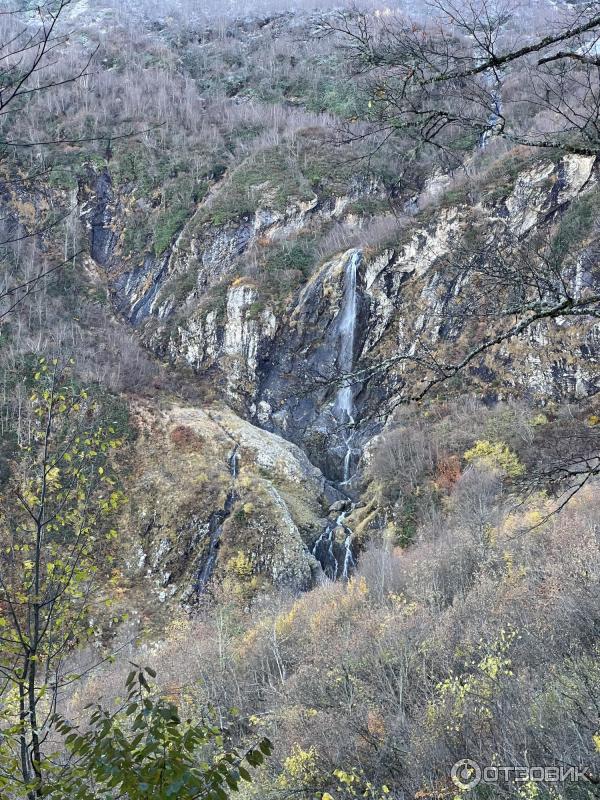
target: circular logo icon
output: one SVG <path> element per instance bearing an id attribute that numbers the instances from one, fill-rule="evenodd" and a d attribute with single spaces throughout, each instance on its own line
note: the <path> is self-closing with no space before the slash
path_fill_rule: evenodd
<path id="1" fill-rule="evenodd" d="M 461 790 L 468 790 L 477 786 L 481 780 L 481 768 L 475 761 L 465 758 L 455 763 L 451 770 L 451 778 L 453 783 Z"/>

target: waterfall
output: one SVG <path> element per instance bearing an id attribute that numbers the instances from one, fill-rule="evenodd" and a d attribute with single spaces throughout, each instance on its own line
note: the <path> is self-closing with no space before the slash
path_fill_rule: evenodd
<path id="1" fill-rule="evenodd" d="M 350 531 L 345 538 L 344 543 L 345 552 L 342 573 L 342 579 L 348 580 L 350 576 L 350 568 L 356 566 L 352 551 L 352 534 Z"/>
<path id="2" fill-rule="evenodd" d="M 238 497 L 236 490 L 236 485 L 239 469 L 240 456 L 239 449 L 240 445 L 236 442 L 234 447 L 227 457 L 227 463 L 232 480 L 230 489 L 227 494 L 223 508 L 212 513 L 209 519 L 207 528 L 208 538 L 208 548 L 205 556 L 196 575 L 195 590 L 198 595 L 206 590 L 217 562 L 219 547 L 220 549 L 223 525 L 232 512 Z"/>
<path id="3" fill-rule="evenodd" d="M 486 123 L 486 127 L 479 137 L 479 147 L 484 150 L 488 141 L 501 128 L 503 120 L 502 83 L 501 74 L 498 70 L 494 70 L 493 74 L 487 73 L 484 78 L 486 88 L 489 88 L 489 94 L 491 105 Z"/>
<path id="4" fill-rule="evenodd" d="M 208 551 L 201 564 L 196 576 L 194 588 L 196 593 L 199 595 L 206 589 L 211 578 L 217 561 L 218 553 L 221 543 L 221 536 L 224 522 L 231 514 L 238 496 L 233 487 L 228 493 L 223 508 L 214 512 L 210 517 L 207 527 L 207 531 L 209 539 L 208 544 Z"/>
<path id="5" fill-rule="evenodd" d="M 352 532 L 345 524 L 345 519 L 350 511 L 344 511 L 336 518 L 335 522 L 329 523 L 322 532 L 312 548 L 312 553 L 322 565 L 326 577 L 333 581 L 339 578 L 347 581 L 350 576 L 350 571 L 356 564 L 352 550 Z M 341 527 L 344 529 L 345 535 L 343 545 L 337 542 L 335 536 L 335 530 Z"/>
<path id="6" fill-rule="evenodd" d="M 338 360 L 339 368 L 343 375 L 352 372 L 354 358 L 354 342 L 356 326 L 357 306 L 357 271 L 361 256 L 360 252 L 355 252 L 346 264 L 344 294 L 341 309 L 338 318 L 339 351 Z M 343 419 L 344 415 L 349 421 L 353 421 L 354 404 L 352 386 L 348 384 L 341 387 L 338 391 L 335 402 L 335 408 Z"/>
<path id="7" fill-rule="evenodd" d="M 234 481 L 237 479 L 238 473 L 240 456 L 238 451 L 239 449 L 239 445 L 240 444 L 236 443 L 234 449 L 230 454 L 228 458 L 228 463 L 230 474 Z"/>
<path id="8" fill-rule="evenodd" d="M 352 474 L 352 461 L 358 450 L 354 446 L 354 388 L 350 376 L 354 367 L 354 355 L 358 309 L 357 279 L 362 253 L 356 249 L 346 261 L 344 272 L 344 288 L 341 306 L 335 322 L 338 343 L 337 366 L 342 378 L 343 383 L 337 391 L 332 407 L 332 412 L 345 447 L 345 452 L 343 458 L 342 485 L 349 482 Z M 320 563 L 327 579 L 332 580 L 341 579 L 348 580 L 356 564 L 353 552 L 353 533 L 344 522 L 354 507 L 348 501 L 345 508 L 335 519 L 328 522 L 313 545 L 311 552 Z"/>
<path id="9" fill-rule="evenodd" d="M 351 373 L 354 365 L 354 343 L 356 331 L 357 313 L 357 274 L 362 254 L 357 250 L 346 263 L 344 282 L 344 292 L 342 304 L 338 317 L 337 327 L 339 340 L 338 367 L 343 376 Z M 354 404 L 353 387 L 350 379 L 346 379 L 347 383 L 339 388 L 334 403 L 334 415 L 344 427 L 344 438 L 346 449 L 343 466 L 343 482 L 347 483 L 351 475 L 351 471 L 353 450 L 352 446 L 354 434 Z"/>
<path id="10" fill-rule="evenodd" d="M 315 543 L 312 552 L 322 566 L 326 576 L 332 580 L 336 580 L 339 565 L 334 553 L 334 537 L 335 525 L 327 525 L 324 529 Z"/>

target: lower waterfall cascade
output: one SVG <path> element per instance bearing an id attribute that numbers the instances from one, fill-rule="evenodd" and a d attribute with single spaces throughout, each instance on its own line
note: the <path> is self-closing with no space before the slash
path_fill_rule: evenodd
<path id="1" fill-rule="evenodd" d="M 322 565 L 325 576 L 331 580 L 341 579 L 346 581 L 350 577 L 351 571 L 356 565 L 352 547 L 353 533 L 345 524 L 345 520 L 353 507 L 341 512 L 335 520 L 326 526 L 312 548 L 312 553 Z M 341 527 L 345 533 L 343 543 L 339 543 L 336 538 L 336 533 Z"/>

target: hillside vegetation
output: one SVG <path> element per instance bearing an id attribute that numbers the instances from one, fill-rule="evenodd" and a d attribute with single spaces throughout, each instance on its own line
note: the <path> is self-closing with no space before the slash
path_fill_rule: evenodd
<path id="1" fill-rule="evenodd" d="M 9 5 L 0 14 L 0 793 L 6 800 L 168 800 L 348 800 L 362 796 L 374 800 L 593 800 L 600 785 L 600 453 L 599 88 L 597 3 L 439 3 L 389 8 L 303 3 L 288 9 L 266 2 L 250 9 L 190 3 L 48 0 L 38 8 Z"/>

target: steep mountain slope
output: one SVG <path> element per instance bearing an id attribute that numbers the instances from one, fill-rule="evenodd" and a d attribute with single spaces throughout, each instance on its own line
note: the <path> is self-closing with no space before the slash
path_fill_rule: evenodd
<path id="1" fill-rule="evenodd" d="M 106 289 L 120 329 L 152 353 L 159 383 L 173 409 L 164 416 L 147 409 L 133 416 L 166 443 L 149 460 L 154 435 L 139 438 L 128 529 L 142 531 L 137 516 L 146 493 L 157 502 L 143 511 L 152 520 L 142 552 L 165 597 L 172 593 L 189 604 L 213 574 L 224 574 L 239 550 L 248 560 L 251 572 L 273 584 L 305 589 L 319 579 L 319 566 L 331 572 L 332 557 L 321 545 L 331 541 L 336 563 L 345 560 L 346 523 L 335 526 L 341 507 L 328 519 L 329 505 L 350 496 L 360 504 L 363 450 L 382 429 L 406 385 L 420 387 L 419 354 L 424 349 L 442 364 L 466 353 L 490 318 L 477 316 L 480 274 L 496 270 L 497 261 L 556 241 L 575 293 L 596 285 L 594 208 L 597 198 L 597 167 L 593 158 L 530 151 L 492 142 L 474 152 L 460 172 L 448 173 L 436 161 L 409 161 L 390 144 L 371 154 L 367 143 L 339 141 L 340 120 L 359 115 L 364 99 L 344 73 L 344 53 L 331 38 L 310 38 L 328 18 L 322 12 L 277 14 L 226 21 L 220 28 L 199 20 L 144 16 L 144 23 L 114 9 L 98 8 L 98 19 L 79 6 L 72 8 L 72 23 L 87 26 L 80 44 L 98 40 L 100 68 L 91 86 L 100 110 L 94 114 L 78 87 L 65 86 L 40 124 L 39 107 L 13 123 L 25 130 L 32 118 L 50 134 L 74 143 L 40 155 L 53 165 L 43 191 L 32 194 L 12 186 L 10 172 L 27 166 L 15 159 L 7 174 L 7 204 L 15 213 L 30 208 L 30 227 L 43 208 L 64 216 L 57 235 L 47 233 L 45 247 L 55 251 L 88 240 L 82 280 Z M 470 390 L 490 402 L 516 396 L 543 403 L 593 395 L 597 389 L 597 327 L 552 319 L 524 334 L 537 349 L 522 357 L 523 341 L 514 338 L 469 366 Z M 252 488 L 246 494 L 233 489 L 227 459 L 246 437 L 256 441 L 255 450 L 281 448 L 280 460 L 303 474 L 300 500 L 277 466 L 265 469 L 256 455 L 249 457 Z M 372 513 L 361 527 L 362 545 L 385 524 L 386 514 Z M 90 127 L 107 129 L 111 117 L 115 133 L 81 145 L 76 142 Z M 230 443 L 215 420 L 212 402 L 227 403 L 236 413 L 224 410 Z M 243 532 L 262 529 L 267 539 L 245 538 Z M 174 464 L 188 460 L 179 486 Z M 100 312 L 106 326 L 115 325 L 106 306 Z M 154 90 L 156 102 L 149 111 L 145 93 Z M 169 438 L 179 426 L 182 450 Z M 448 384 L 446 394 L 459 393 L 461 386 Z M 166 459 L 151 481 L 146 474 Z M 174 511 L 164 507 L 180 492 Z"/>
<path id="2" fill-rule="evenodd" d="M 74 772 L 81 795 L 178 796 L 187 791 L 185 774 L 166 787 L 163 759 L 183 755 L 199 769 L 230 744 L 243 752 L 267 735 L 271 741 L 239 787 L 241 800 L 592 800 L 600 783 L 600 400 L 600 160 L 564 149 L 517 146 L 495 126 L 529 72 L 501 69 L 507 95 L 484 82 L 484 130 L 450 131 L 441 148 L 418 146 L 398 128 L 385 140 L 368 137 L 377 118 L 378 88 L 349 70 L 347 39 L 327 26 L 340 17 L 325 4 L 299 1 L 291 11 L 264 0 L 249 8 L 192 0 L 81 0 L 67 4 L 70 34 L 49 69 L 60 86 L 0 117 L 0 676 L 0 794 L 12 800 L 31 794 L 13 779 L 37 767 L 34 732 L 40 731 L 49 780 L 70 773 L 65 754 L 73 741 L 74 767 L 97 731 L 106 790 L 84 769 Z M 527 0 L 520 5 L 482 4 L 502 21 L 500 35 L 521 43 L 562 18 L 565 4 Z M 533 103 L 516 114 L 517 131 L 541 130 L 549 119 Z M 156 748 L 154 734 L 180 727 L 209 724 L 211 732 L 170 739 L 176 745 Z M 141 714 L 122 696 L 136 676 L 152 676 L 155 688 L 140 683 Z M 119 769 L 150 759 L 149 779 L 120 783 Z M 226 800 L 236 778 L 221 777 L 225 760 L 217 755 L 219 789 L 199 794 Z M 124 710 L 87 728 L 87 703 Z M 455 777 L 466 755 L 481 783 L 467 790 Z M 433 4 L 401 2 L 425 24 Z M 153 735 L 143 739 L 154 699 L 160 704 Z M 46 619 L 41 650 L 28 646 L 41 630 L 34 620 Z M 375 26 L 392 16 L 373 1 Z M 92 51 L 94 67 L 72 81 Z M 112 734 L 124 755 L 115 767 Z M 86 731 L 83 750 L 71 723 Z M 55 709 L 69 724 L 54 726 Z"/>
<path id="3" fill-rule="evenodd" d="M 139 435 L 131 458 L 134 470 L 129 480 L 130 500 L 122 527 L 130 532 L 131 562 L 136 565 L 132 577 L 145 604 L 151 591 L 157 593 L 161 601 L 175 594 L 186 604 L 194 604 L 213 578 L 228 579 L 233 592 L 255 592 L 270 585 L 295 591 L 309 588 L 317 581 L 322 568 L 306 547 L 319 535 L 323 506 L 329 506 L 324 478 L 297 447 L 274 435 L 263 432 L 238 418 L 226 407 L 216 406 L 200 409 L 174 405 L 159 412 L 147 403 L 135 405 L 134 416 Z M 137 584 L 145 573 L 154 580 Z"/>
<path id="4" fill-rule="evenodd" d="M 568 208 L 594 201 L 597 181 L 593 158 L 568 156 L 555 162 L 542 160 L 520 167 L 517 153 L 507 155 L 495 189 L 484 182 L 453 191 L 451 181 L 439 199 L 400 221 L 391 218 L 385 232 L 386 241 L 341 252 L 322 263 L 310 261 L 310 275 L 301 289 L 281 298 L 272 298 L 258 276 L 244 274 L 254 245 L 266 252 L 266 259 L 293 253 L 299 238 L 338 214 L 360 241 L 364 223 L 345 210 L 352 200 L 350 195 L 333 196 L 321 205 L 316 195 L 303 207 L 291 203 L 281 212 L 274 210 L 267 186 L 257 186 L 255 209 L 222 224 L 207 222 L 192 236 L 196 218 L 207 213 L 203 205 L 159 263 L 149 256 L 144 267 L 118 275 L 118 258 L 114 250 L 100 252 L 98 243 L 115 236 L 117 222 L 102 215 L 106 172 L 99 178 L 96 195 L 86 201 L 97 204 L 91 223 L 91 247 L 98 263 L 106 265 L 117 308 L 138 328 L 143 339 L 161 355 L 192 367 L 200 376 L 210 371 L 227 398 L 253 420 L 304 445 L 312 459 L 332 477 L 339 476 L 344 454 L 342 443 L 334 444 L 336 380 L 352 369 L 364 370 L 408 349 L 411 342 L 420 338 L 439 351 L 465 348 L 473 336 L 467 320 L 450 330 L 448 305 L 453 295 L 476 293 L 468 278 L 458 285 L 452 270 L 443 270 L 450 254 L 477 248 L 477 239 L 495 240 L 497 250 L 509 252 L 515 235 L 521 243 L 540 234 L 555 235 Z M 594 331 L 572 326 L 563 331 L 555 324 L 536 361 L 511 370 L 511 346 L 475 368 L 483 372 L 482 390 L 491 396 L 513 389 L 540 399 L 595 392 Z M 404 370 L 401 364 L 388 372 L 372 386 L 357 379 L 351 389 L 357 404 L 357 419 L 372 417 L 382 403 L 392 404 Z M 357 261 L 351 368 L 341 364 L 344 306 L 349 277 L 348 264 Z M 591 232 L 581 226 L 568 246 L 584 248 Z M 210 288 L 218 283 L 223 299 L 211 301 Z M 573 350 L 572 362 L 564 358 L 564 339 Z M 512 184 L 506 182 L 503 168 L 515 169 Z M 582 347 L 586 348 L 589 370 L 581 366 Z M 578 254 L 579 271 L 586 269 L 581 248 Z M 184 278 L 189 283 L 186 291 L 180 289 Z"/>

